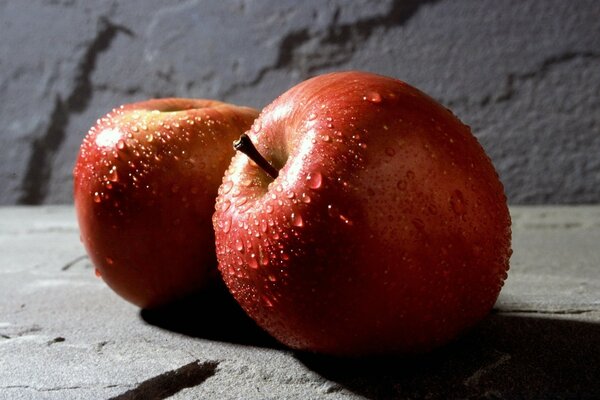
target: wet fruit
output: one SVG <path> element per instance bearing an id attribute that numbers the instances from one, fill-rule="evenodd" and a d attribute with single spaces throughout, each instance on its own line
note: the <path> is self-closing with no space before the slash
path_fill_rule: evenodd
<path id="1" fill-rule="evenodd" d="M 215 273 L 214 237 L 211 221 L 217 189 L 223 174 L 233 154 L 230 143 L 250 126 L 257 114 L 255 110 L 214 101 L 185 99 L 159 99 L 121 106 L 99 120 L 84 139 L 74 170 L 74 196 L 82 241 L 99 275 L 121 296 L 141 307 L 153 307 L 167 303 L 201 288 Z"/>
<path id="2" fill-rule="evenodd" d="M 505 280 L 510 254 L 510 219 L 502 185 L 491 162 L 469 129 L 448 110 L 418 90 L 398 80 L 361 72 L 346 72 L 319 76 L 295 86 L 264 109 L 248 134 L 235 144 L 241 152 L 234 157 L 221 185 L 213 219 L 219 268 L 230 291 L 249 315 L 275 338 L 292 348 L 336 355 L 356 355 L 424 351 L 447 342 L 484 317 L 491 309 Z"/>

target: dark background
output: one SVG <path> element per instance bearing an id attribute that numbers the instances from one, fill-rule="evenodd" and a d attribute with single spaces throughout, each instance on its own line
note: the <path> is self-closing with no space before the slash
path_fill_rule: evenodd
<path id="1" fill-rule="evenodd" d="M 453 110 L 466 123 L 470 125 L 493 160 L 503 181 L 511 204 L 599 203 L 600 195 L 600 2 L 551 0 L 480 1 L 470 0 L 414 1 L 277 1 L 152 1 L 0 0 L 0 204 L 51 204 L 72 202 L 72 168 L 81 140 L 96 119 L 120 104 L 156 97 L 172 96 L 212 98 L 262 108 L 286 89 L 313 75 L 334 70 L 360 69 L 393 76 L 417 86 Z"/>

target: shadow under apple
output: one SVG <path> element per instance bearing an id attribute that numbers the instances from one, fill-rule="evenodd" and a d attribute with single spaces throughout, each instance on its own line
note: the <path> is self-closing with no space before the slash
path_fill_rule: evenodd
<path id="1" fill-rule="evenodd" d="M 294 353 L 295 357 L 307 367 L 337 385 L 330 386 L 328 391 L 333 392 L 344 388 L 367 398 L 378 399 L 405 399 L 414 398 L 445 399 L 464 398 L 551 399 L 558 398 L 600 399 L 600 324 L 549 315 L 515 314 L 494 312 L 473 329 L 454 342 L 428 354 L 402 357 L 385 357 L 354 359 L 338 358 L 299 352 Z M 162 308 L 141 311 L 141 316 L 145 322 L 167 330 L 198 338 L 259 347 L 286 349 L 256 325 L 242 310 L 223 285 L 219 284 L 209 289 Z"/>
<path id="2" fill-rule="evenodd" d="M 325 378 L 338 384 L 328 390 L 333 391 L 344 388 L 362 396 L 375 399 L 460 399 L 479 398 L 504 399 L 600 399 L 600 324 L 554 318 L 509 314 L 493 313 L 472 330 L 458 340 L 429 354 L 406 357 L 385 357 L 365 359 L 340 359 L 297 352 L 296 357 L 309 368 Z"/>
<path id="3" fill-rule="evenodd" d="M 204 290 L 162 307 L 153 309 L 141 309 L 140 314 L 141 318 L 147 323 L 167 330 L 193 337 L 205 339 L 259 347 L 278 348 L 284 347 L 264 331 L 249 317 L 245 313 L 227 290 L 222 282 L 218 282 Z"/>

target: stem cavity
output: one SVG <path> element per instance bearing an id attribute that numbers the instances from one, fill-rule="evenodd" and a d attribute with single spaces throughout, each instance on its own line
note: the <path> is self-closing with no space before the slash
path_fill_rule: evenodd
<path id="1" fill-rule="evenodd" d="M 242 134 L 238 140 L 234 141 L 233 146 L 236 151 L 240 151 L 253 161 L 271 177 L 274 179 L 276 179 L 278 175 L 278 170 L 263 157 L 258 151 L 247 134 Z"/>

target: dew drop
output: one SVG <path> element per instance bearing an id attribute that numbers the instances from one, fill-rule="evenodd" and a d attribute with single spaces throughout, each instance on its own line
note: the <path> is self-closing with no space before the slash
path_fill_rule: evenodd
<path id="1" fill-rule="evenodd" d="M 348 226 L 352 226 L 353 224 L 353 222 L 347 217 L 341 214 L 340 213 L 339 217 L 342 222 L 346 225 Z"/>
<path id="2" fill-rule="evenodd" d="M 297 226 L 295 227 L 300 227 L 304 226 L 304 223 L 302 218 L 300 214 L 298 213 L 292 213 L 291 215 L 292 225 Z"/>
<path id="3" fill-rule="evenodd" d="M 271 300 L 265 295 L 263 295 L 262 298 L 266 306 L 270 308 L 273 307 L 273 304 Z"/>
<path id="4" fill-rule="evenodd" d="M 258 264 L 256 255 L 257 254 L 253 253 L 249 255 L 251 256 L 250 257 L 248 261 L 248 266 L 253 269 L 257 269 L 258 268 Z"/>
<path id="5" fill-rule="evenodd" d="M 459 190 L 455 190 L 452 194 L 450 199 L 451 207 L 454 213 L 459 216 L 466 214 L 466 208 L 465 201 L 463 193 Z"/>
<path id="6" fill-rule="evenodd" d="M 108 180 L 112 182 L 117 182 L 119 179 L 118 171 L 116 166 L 114 166 L 110 169 L 109 173 Z"/>
<path id="7" fill-rule="evenodd" d="M 240 197 L 235 201 L 235 205 L 239 207 L 247 203 L 247 197 Z"/>
<path id="8" fill-rule="evenodd" d="M 231 202 L 227 199 L 223 201 L 221 205 L 221 210 L 222 212 L 226 212 L 230 207 L 231 206 Z"/>
<path id="9" fill-rule="evenodd" d="M 369 92 L 365 97 L 364 95 L 363 100 L 366 100 L 372 103 L 373 103 L 377 104 L 382 102 L 382 96 L 378 92 L 372 91 L 373 92 Z"/>
<path id="10" fill-rule="evenodd" d="M 244 252 L 244 245 L 242 240 L 238 239 L 236 239 L 235 242 L 235 246 L 236 250 L 242 253 Z"/>
<path id="11" fill-rule="evenodd" d="M 227 181 L 223 183 L 221 187 L 222 194 L 228 194 L 231 190 L 233 186 L 233 182 L 231 181 Z"/>
<path id="12" fill-rule="evenodd" d="M 222 232 L 226 234 L 230 231 L 231 227 L 231 220 L 228 216 L 222 223 L 221 229 L 222 227 Z"/>
<path id="13" fill-rule="evenodd" d="M 318 189 L 321 187 L 322 183 L 322 175 L 318 172 L 313 172 L 315 173 L 311 173 L 307 174 L 306 178 L 308 185 L 309 188 L 314 189 Z"/>

